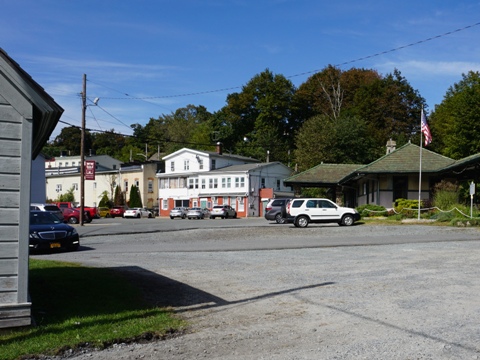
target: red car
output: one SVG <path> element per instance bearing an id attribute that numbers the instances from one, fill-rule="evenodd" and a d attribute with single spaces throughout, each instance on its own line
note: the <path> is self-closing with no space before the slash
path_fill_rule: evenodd
<path id="1" fill-rule="evenodd" d="M 122 206 L 114 206 L 114 207 L 110 209 L 110 215 L 112 218 L 119 217 L 124 217 L 125 210 L 127 209 L 126 207 Z"/>
<path id="2" fill-rule="evenodd" d="M 78 224 L 80 221 L 80 210 L 79 210 L 75 208 L 60 208 L 63 214 L 64 218 L 64 222 L 67 222 L 71 224 Z M 89 212 L 85 210 L 84 213 L 84 222 L 89 223 L 93 220 L 92 219 Z"/>

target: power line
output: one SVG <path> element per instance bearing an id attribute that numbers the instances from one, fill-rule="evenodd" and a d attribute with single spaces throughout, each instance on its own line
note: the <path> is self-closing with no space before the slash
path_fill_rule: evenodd
<path id="1" fill-rule="evenodd" d="M 373 54 L 361 57 L 334 65 L 335 67 L 339 67 L 369 59 L 404 49 L 410 47 L 418 45 L 457 33 L 474 27 L 480 25 L 480 21 L 479 22 L 437 35 L 411 43 Z M 223 92 L 242 88 L 242 86 L 236 86 L 220 89 L 174 95 L 139 97 L 132 97 L 127 93 L 116 90 L 114 90 L 127 96 L 127 98 L 113 97 L 103 97 L 104 99 L 119 100 L 146 100 L 168 98 L 185 97 L 219 92 Z M 321 71 L 321 69 L 317 69 L 288 76 L 285 78 L 292 78 L 307 75 Z"/>

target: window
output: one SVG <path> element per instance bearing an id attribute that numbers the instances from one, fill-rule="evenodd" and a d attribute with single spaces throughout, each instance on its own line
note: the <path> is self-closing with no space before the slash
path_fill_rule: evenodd
<path id="1" fill-rule="evenodd" d="M 215 170 L 216 168 L 216 161 L 217 160 L 213 159 L 211 161 L 211 170 Z"/>
<path id="2" fill-rule="evenodd" d="M 201 180 L 201 189 L 205 189 L 206 187 L 206 180 L 207 179 L 203 178 Z"/>
<path id="3" fill-rule="evenodd" d="M 62 184 L 56 184 L 56 190 L 57 192 L 61 192 L 62 190 Z"/>
<path id="4" fill-rule="evenodd" d="M 148 193 L 153 193 L 153 180 L 151 179 L 148 180 L 148 186 L 147 184 L 148 190 L 147 189 Z"/>
<path id="5" fill-rule="evenodd" d="M 59 167 L 61 167 L 63 163 L 61 162 L 59 162 Z"/>
<path id="6" fill-rule="evenodd" d="M 171 161 L 170 165 L 170 169 L 172 172 L 175 171 L 175 165 L 174 161 Z"/>
<path id="7" fill-rule="evenodd" d="M 128 192 L 128 180 L 124 180 L 124 192 Z"/>
<path id="8" fill-rule="evenodd" d="M 218 180 L 219 179 L 215 178 L 213 180 L 213 188 L 216 188 L 214 189 L 218 188 Z"/>
<path id="9" fill-rule="evenodd" d="M 277 179 L 276 182 L 276 186 L 277 190 L 281 190 L 280 189 L 281 182 L 280 179 Z"/>
<path id="10" fill-rule="evenodd" d="M 97 183 L 95 182 L 93 182 L 93 189 L 96 189 L 97 187 Z"/>
<path id="11" fill-rule="evenodd" d="M 199 168 L 200 170 L 204 168 L 203 163 L 203 159 L 198 158 L 200 159 L 198 160 L 199 164 Z"/>
<path id="12" fill-rule="evenodd" d="M 75 191 L 79 191 L 78 190 L 79 186 L 78 188 L 78 183 L 73 183 L 72 186 Z"/>
<path id="13" fill-rule="evenodd" d="M 227 178 L 227 188 L 231 188 L 231 178 L 229 178 L 231 177 Z"/>
<path id="14" fill-rule="evenodd" d="M 162 209 L 164 209 L 164 210 L 168 209 L 168 199 L 163 199 L 162 202 Z"/>
<path id="15" fill-rule="evenodd" d="M 235 188 L 243 188 L 245 185 L 245 178 L 243 177 L 236 177 L 235 180 Z"/>
<path id="16" fill-rule="evenodd" d="M 72 166 L 75 166 L 76 164 L 76 162 L 74 161 L 72 161 Z M 49 167 L 50 167 L 50 166 L 49 165 Z"/>
<path id="17" fill-rule="evenodd" d="M 135 179 L 135 183 L 134 181 L 136 187 L 139 188 L 140 186 L 139 180 L 137 179 Z"/>
<path id="18" fill-rule="evenodd" d="M 226 178 L 222 178 L 222 188 L 226 188 Z"/>
<path id="19" fill-rule="evenodd" d="M 265 178 L 261 178 L 261 188 L 265 188 Z"/>
<path id="20" fill-rule="evenodd" d="M 189 170 L 189 160 L 184 160 L 184 170 Z"/>
<path id="21" fill-rule="evenodd" d="M 195 179 L 191 178 L 187 181 L 189 181 L 189 185 L 188 187 L 189 189 L 193 189 L 194 187 L 194 180 Z"/>
<path id="22" fill-rule="evenodd" d="M 112 169 L 115 170 L 116 170 L 116 165 L 113 165 Z"/>
<path id="23" fill-rule="evenodd" d="M 69 166 L 69 162 L 65 162 L 65 166 Z"/>

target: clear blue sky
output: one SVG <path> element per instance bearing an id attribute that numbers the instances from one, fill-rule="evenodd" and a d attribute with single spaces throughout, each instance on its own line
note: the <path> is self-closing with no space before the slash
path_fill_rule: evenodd
<path id="1" fill-rule="evenodd" d="M 329 0 L 30 0 L 0 0 L 0 46 L 36 80 L 66 110 L 60 121 L 81 126 L 81 107 L 82 75 L 87 74 L 87 97 L 90 101 L 99 96 L 99 107 L 89 106 L 87 110 L 87 127 L 100 130 L 115 129 L 118 133 L 131 134 L 130 124 L 146 124 L 150 118 L 170 113 L 189 104 L 205 106 L 212 113 L 224 106 L 227 94 L 238 91 L 253 77 L 268 68 L 274 73 L 287 76 L 297 87 L 314 73 L 331 64 L 347 70 L 353 67 L 375 69 L 384 75 L 397 68 L 409 82 L 426 100 L 430 110 L 441 102 L 449 86 L 461 80 L 461 75 L 471 70 L 480 71 L 480 25 L 475 26 L 408 47 L 376 56 L 370 56 L 480 23 L 480 1 L 455 1 L 433 0 L 418 1 Z M 56 136 L 65 124 L 59 123 L 52 137 Z"/>

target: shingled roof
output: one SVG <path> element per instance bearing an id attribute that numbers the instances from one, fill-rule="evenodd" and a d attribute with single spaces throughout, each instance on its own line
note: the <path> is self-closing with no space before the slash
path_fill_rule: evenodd
<path id="1" fill-rule="evenodd" d="M 419 172 L 420 168 L 420 147 L 411 143 L 407 143 L 394 151 L 361 168 L 357 169 L 357 172 L 362 174 L 367 173 L 412 173 Z M 422 172 L 436 172 L 448 166 L 453 165 L 456 161 L 450 158 L 440 155 L 425 148 L 422 148 Z"/>
<path id="2" fill-rule="evenodd" d="M 339 183 L 344 178 L 359 168 L 363 167 L 365 165 L 353 164 L 324 164 L 322 163 L 310 169 L 290 177 L 284 180 L 284 183 L 288 185 L 289 182 L 299 185 L 309 186 L 309 184 L 335 185 Z"/>

